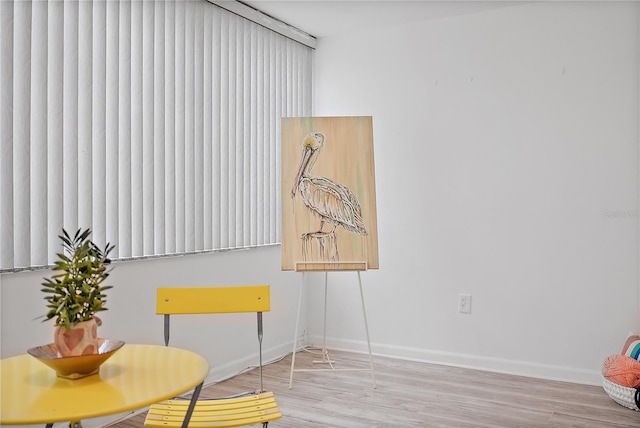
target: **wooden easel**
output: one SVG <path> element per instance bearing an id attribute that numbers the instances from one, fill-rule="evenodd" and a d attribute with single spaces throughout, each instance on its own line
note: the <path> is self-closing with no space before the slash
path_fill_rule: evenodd
<path id="1" fill-rule="evenodd" d="M 360 272 L 367 269 L 367 262 L 296 262 L 296 271 L 303 272 L 302 283 L 300 289 L 293 344 L 293 348 L 289 387 L 291 389 L 293 385 L 293 375 L 294 371 L 361 371 L 370 371 L 372 376 L 373 388 L 377 388 L 373 361 L 365 305 Z M 369 356 L 370 368 L 350 368 L 336 369 L 333 365 L 334 361 L 329 358 L 326 346 L 327 299 L 327 291 L 328 271 L 356 271 L 357 275 L 360 292 L 365 329 Z M 312 362 L 319 364 L 329 364 L 330 368 L 300 369 L 295 369 L 295 365 L 297 346 L 299 324 L 303 294 L 303 290 L 305 286 L 304 272 L 317 272 L 319 271 L 325 271 L 324 292 L 324 322 L 323 333 L 322 360 Z"/>

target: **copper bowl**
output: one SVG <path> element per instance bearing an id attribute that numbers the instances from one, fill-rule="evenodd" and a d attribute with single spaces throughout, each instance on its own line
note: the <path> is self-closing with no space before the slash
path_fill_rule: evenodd
<path id="1" fill-rule="evenodd" d="M 65 357 L 60 356 L 54 343 L 49 344 L 32 348 L 26 352 L 56 371 L 57 376 L 70 379 L 77 379 L 98 373 L 101 364 L 109 358 L 126 343 L 124 341 L 107 339 L 99 339 L 99 344 L 98 353 L 86 355 Z"/>

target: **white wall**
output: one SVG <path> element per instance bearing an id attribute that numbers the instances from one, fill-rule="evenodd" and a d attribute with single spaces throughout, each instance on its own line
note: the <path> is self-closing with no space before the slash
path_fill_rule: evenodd
<path id="1" fill-rule="evenodd" d="M 171 257 L 119 263 L 114 263 L 107 283 L 115 287 L 107 292 L 107 306 L 109 310 L 99 314 L 104 323 L 99 332 L 100 337 L 122 339 L 130 343 L 163 344 L 163 318 L 155 314 L 155 289 L 164 286 L 192 286 L 270 284 L 271 288 L 271 311 L 264 315 L 265 329 L 263 348 L 272 357 L 291 351 L 300 281 L 298 274 L 280 271 L 280 245 L 262 248 L 179 257 Z M 3 358 L 24 353 L 30 347 L 52 342 L 53 321 L 42 323 L 42 316 L 47 312 L 41 285 L 43 277 L 52 275 L 50 270 L 1 275 L 1 324 L 1 354 Z M 231 322 L 228 317 L 188 318 L 172 320 L 171 344 L 191 349 L 204 355 L 214 367 L 238 359 L 247 351 L 257 355 L 257 335 L 254 341 L 256 317 L 247 315 L 229 315 L 236 318 Z M 242 337 L 240 327 L 234 324 L 246 325 L 249 338 Z M 236 349 L 246 344 L 246 349 Z"/>
<path id="2" fill-rule="evenodd" d="M 379 231 L 380 270 L 362 274 L 374 353 L 596 384 L 603 358 L 619 351 L 628 332 L 637 328 L 638 285 L 639 7 L 637 2 L 552 2 L 520 5 L 473 14 L 320 39 L 316 53 L 315 116 L 373 115 Z M 355 274 L 329 274 L 328 345 L 350 349 L 366 349 Z M 318 342 L 322 333 L 322 313 L 320 304 L 310 306 L 310 331 Z M 457 312 L 458 293 L 472 294 L 472 315 Z M 312 290 L 309 301 L 322 301 L 322 287 Z"/>

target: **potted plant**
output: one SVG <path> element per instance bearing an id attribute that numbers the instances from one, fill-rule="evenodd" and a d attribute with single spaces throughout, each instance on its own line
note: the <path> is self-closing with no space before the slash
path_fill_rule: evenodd
<path id="1" fill-rule="evenodd" d="M 54 342 L 61 356 L 72 356 L 98 353 L 97 328 L 102 323 L 95 313 L 108 309 L 104 306 L 106 301 L 104 292 L 112 286 L 102 284 L 110 274 L 106 267 L 110 262 L 108 255 L 114 247 L 108 243 L 102 251 L 89 237 L 91 233 L 90 229 L 83 230 L 79 229 L 72 238 L 64 229 L 59 237 L 62 241 L 63 252 L 57 254 L 58 259 L 54 264 L 55 274 L 50 278 L 44 278 L 42 291 L 47 294 L 45 298 L 49 310 L 44 320 L 55 319 Z"/>

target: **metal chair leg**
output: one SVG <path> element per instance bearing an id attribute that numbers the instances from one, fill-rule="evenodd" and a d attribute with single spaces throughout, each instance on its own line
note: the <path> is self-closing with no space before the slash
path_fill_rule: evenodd
<path id="1" fill-rule="evenodd" d="M 189 423 L 199 396 L 201 390 L 204 382 L 198 385 L 195 389 L 193 393 L 187 410 L 182 424 L 182 428 L 188 428 Z"/>

